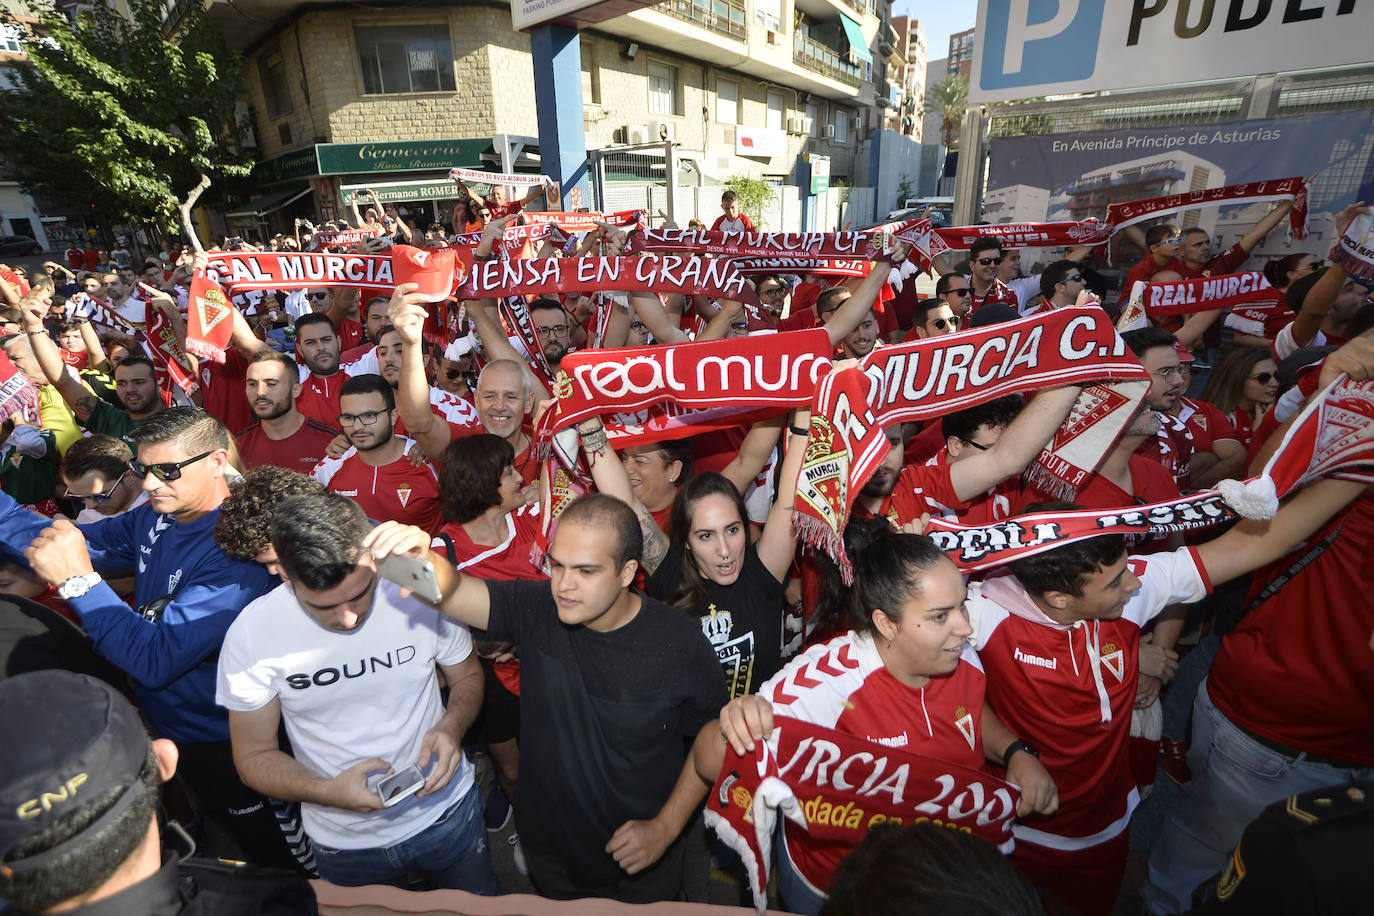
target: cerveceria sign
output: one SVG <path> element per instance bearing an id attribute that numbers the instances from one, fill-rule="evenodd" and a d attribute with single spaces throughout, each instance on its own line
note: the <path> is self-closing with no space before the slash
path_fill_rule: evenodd
<path id="1" fill-rule="evenodd" d="M 320 175 L 335 175 L 441 169 L 456 167 L 477 167 L 481 165 L 481 154 L 491 146 L 491 138 L 477 138 L 364 143 L 342 143 L 316 144 L 315 151 Z"/>

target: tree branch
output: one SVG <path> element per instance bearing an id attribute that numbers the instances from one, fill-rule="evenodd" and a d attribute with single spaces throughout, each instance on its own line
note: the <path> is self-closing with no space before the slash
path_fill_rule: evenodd
<path id="1" fill-rule="evenodd" d="M 202 172 L 198 184 L 190 190 L 186 199 L 179 205 L 182 227 L 196 253 L 205 253 L 205 250 L 199 240 L 191 216 L 191 209 L 200 197 L 211 185 L 211 179 Z"/>

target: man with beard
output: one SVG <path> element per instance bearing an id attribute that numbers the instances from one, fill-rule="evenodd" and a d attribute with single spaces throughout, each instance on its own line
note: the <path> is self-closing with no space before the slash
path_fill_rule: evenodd
<path id="1" fill-rule="evenodd" d="M 265 348 L 252 357 L 247 368 L 245 386 L 248 404 L 258 422 L 236 434 L 235 441 L 245 469 L 267 464 L 308 474 L 325 456 L 328 446 L 339 433 L 338 429 L 298 411 L 295 401 L 302 391 L 295 362 L 287 355 Z"/>
<path id="2" fill-rule="evenodd" d="M 1067 416 L 1081 389 L 1073 385 L 1041 392 L 1006 428 L 994 443 L 960 460 L 936 465 L 922 464 L 903 467 L 905 445 L 900 425 L 887 430 L 889 452 L 860 492 L 855 508 L 876 517 L 886 517 L 893 526 L 898 528 L 927 514 L 939 514 L 957 508 L 981 495 L 1007 478 L 1020 473 L 1037 457 Z"/>
<path id="3" fill-rule="evenodd" d="M 558 301 L 552 298 L 537 298 L 528 306 L 531 320 L 551 373 L 556 376 L 563 357 L 571 350 L 571 342 L 570 338 L 571 326 L 569 315 Z"/>
<path id="4" fill-rule="evenodd" d="M 1148 408 L 1160 414 L 1161 426 L 1158 434 L 1144 441 L 1138 448 L 1139 454 L 1164 466 L 1174 478 L 1180 490 L 1190 489 L 1191 462 L 1195 449 L 1194 439 L 1185 422 L 1176 418 L 1187 386 L 1175 335 L 1159 327 L 1147 327 L 1127 332 L 1121 337 L 1151 377 L 1151 384 L 1145 399 Z"/>
<path id="5" fill-rule="evenodd" d="M 354 499 L 374 521 L 395 520 L 435 533 L 442 525 L 437 479 L 433 466 L 427 463 L 416 469 L 406 455 L 412 440 L 394 435 L 396 418 L 395 395 L 390 384 L 379 375 L 368 374 L 348 379 L 341 387 L 339 423 L 351 447 L 338 458 L 325 458 L 312 470 L 312 476 L 332 491 Z"/>
<path id="6" fill-rule="evenodd" d="M 333 321 L 325 314 L 313 312 L 302 316 L 295 323 L 297 355 L 308 370 L 308 375 L 300 379 L 302 390 L 297 399 L 297 410 L 328 425 L 334 424 L 340 411 L 340 391 L 349 376 L 340 370 L 340 339 Z"/>
<path id="7" fill-rule="evenodd" d="M 123 405 L 122 409 L 108 404 L 84 386 L 69 371 L 56 344 L 43 328 L 41 308 L 27 299 L 22 315 L 26 334 L 33 355 L 49 381 L 58 391 L 70 407 L 78 422 L 90 432 L 107 434 L 124 440 L 132 449 L 136 448 L 131 435 L 143 422 L 163 411 L 164 407 L 151 359 L 141 353 L 126 357 L 114 370 L 116 396 Z"/>

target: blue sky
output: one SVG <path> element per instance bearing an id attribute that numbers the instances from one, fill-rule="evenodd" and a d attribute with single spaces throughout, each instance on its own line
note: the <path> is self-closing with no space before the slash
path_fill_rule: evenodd
<path id="1" fill-rule="evenodd" d="M 932 60 L 946 57 L 949 35 L 972 28 L 976 20 L 977 0 L 897 0 L 893 4 L 893 15 L 912 15 L 920 21 L 927 38 L 928 55 Z"/>

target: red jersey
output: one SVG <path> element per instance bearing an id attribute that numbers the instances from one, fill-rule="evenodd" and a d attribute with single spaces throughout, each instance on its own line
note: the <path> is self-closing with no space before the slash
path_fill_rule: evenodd
<path id="1" fill-rule="evenodd" d="M 1008 305 L 1019 313 L 1019 299 L 1014 291 L 999 279 L 994 278 L 993 284 L 986 294 L 979 296 L 974 293 L 971 297 L 971 305 L 968 315 L 972 316 L 983 306 L 992 303 L 1002 303 Z"/>
<path id="2" fill-rule="evenodd" d="M 413 444 L 412 440 L 402 439 L 403 455 L 389 464 L 375 467 L 362 461 L 355 448 L 351 448 L 338 458 L 324 458 L 310 474 L 331 491 L 354 499 L 374 521 L 394 520 L 419 527 L 432 533 L 442 527 L 436 472 L 428 462 L 416 468 L 404 454 Z"/>
<path id="3" fill-rule="evenodd" d="M 340 342 L 340 353 L 359 347 L 364 339 L 364 329 L 361 323 L 352 319 L 345 318 L 338 325 L 337 332 Z"/>
<path id="4" fill-rule="evenodd" d="M 1288 306 L 1284 293 L 1273 289 L 1270 301 L 1239 304 L 1233 307 L 1223 320 L 1223 324 L 1240 333 L 1268 340 L 1272 343 L 1286 326 L 1295 319 L 1295 311 Z"/>
<path id="5" fill-rule="evenodd" d="M 732 220 L 723 213 L 714 221 L 711 227 L 711 231 L 737 231 L 752 232 L 757 231 L 751 219 L 747 214 L 740 212 L 738 216 Z"/>
<path id="6" fill-rule="evenodd" d="M 244 464 L 243 470 L 263 465 L 272 465 L 310 475 L 316 465 L 325 459 L 327 446 L 340 434 L 339 430 L 306 415 L 298 430 L 284 439 L 272 439 L 267 436 L 259 422 L 236 434 L 235 443 Z"/>
<path id="7" fill-rule="evenodd" d="M 1195 451 L 1212 451 L 1211 444 L 1217 441 L 1226 440 L 1240 441 L 1240 437 L 1230 419 L 1217 407 L 1209 402 L 1196 400 L 1190 397 L 1183 396 L 1178 418 L 1184 422 L 1194 437 Z"/>
<path id="8" fill-rule="evenodd" d="M 1225 636 L 1207 681 L 1207 692 L 1219 710 L 1241 728 L 1287 747 L 1367 767 L 1374 766 L 1374 657 L 1368 642 L 1374 629 L 1374 603 L 1368 599 L 1369 582 L 1374 581 L 1374 497 L 1366 493 L 1290 554 L 1254 575 L 1246 614 L 1234 631 Z M 1316 548 L 1324 548 L 1297 571 L 1290 572 Z M 1281 587 L 1274 588 L 1285 573 L 1290 575 Z"/>
<path id="9" fill-rule="evenodd" d="M 1161 428 L 1155 436 L 1147 440 L 1136 450 L 1136 454 L 1161 464 L 1173 477 L 1179 490 L 1190 489 L 1191 460 L 1195 450 L 1195 443 L 1186 423 L 1169 414 L 1157 413 L 1161 421 Z"/>
<path id="10" fill-rule="evenodd" d="M 1137 684 L 1140 630 L 1169 605 L 1198 601 L 1211 590 L 1205 570 L 1191 547 L 1174 551 L 1129 559 L 1131 570 L 1142 582 L 1117 619 L 1058 624 L 1039 610 L 1015 576 L 1001 571 L 970 585 L 968 608 L 987 682 L 988 700 L 1009 728 L 1039 750 L 1041 760 L 1059 788 L 1060 808 L 1054 816 L 1030 818 L 1014 827 L 1015 841 L 1068 852 L 1094 847 L 1122 834 L 1139 799 L 1127 749 Z"/>
<path id="11" fill-rule="evenodd" d="M 1020 479 L 1016 475 L 1000 482 L 967 502 L 957 502 L 934 511 L 932 515 L 973 525 L 986 525 L 1012 517 L 1012 508 L 1020 492 Z M 926 466 L 949 468 L 948 453 L 942 448 L 936 455 L 926 461 Z M 927 496 L 927 501 L 934 504 L 934 500 Z"/>
<path id="12" fill-rule="evenodd" d="M 1090 475 L 1072 501 L 1086 509 L 1104 510 L 1151 504 L 1178 498 L 1181 494 L 1172 476 L 1162 465 L 1143 457 L 1139 453 L 1129 456 L 1128 466 L 1132 481 L 1131 492 L 1127 492 L 1102 474 L 1096 473 Z M 1128 535 L 1128 545 L 1133 552 L 1151 553 L 1167 549 L 1170 536 L 1167 532 L 1144 536 Z M 1034 502 L 1051 501 L 1055 498 L 1029 486 L 1023 491 L 1020 511 L 1024 512 L 1024 506 Z"/>
<path id="13" fill-rule="evenodd" d="M 919 519 L 922 514 L 940 514 L 962 505 L 953 488 L 949 465 L 921 464 L 904 467 L 892 492 L 884 501 L 878 514 L 887 518 L 895 529 L 906 523 Z"/>
<path id="14" fill-rule="evenodd" d="M 341 371 L 329 376 L 323 377 L 310 373 L 301 381 L 302 391 L 295 403 L 300 412 L 325 424 L 332 426 L 338 423 L 338 416 L 341 411 L 340 404 L 340 394 L 342 386 L 350 377 Z"/>
<path id="15" fill-rule="evenodd" d="M 220 419 L 228 430 L 241 430 L 256 422 L 245 392 L 247 362 L 235 347 L 227 347 L 223 364 L 203 359 L 199 363 L 199 378 L 202 388 L 202 405 L 205 410 Z M 327 422 L 336 422 L 332 417 Z"/>
<path id="16" fill-rule="evenodd" d="M 775 715 L 796 718 L 881 745 L 979 770 L 985 768 L 980 723 L 986 684 L 978 655 L 966 645 L 954 673 L 933 679 L 923 688 L 912 688 L 901 683 L 886 669 L 869 635 L 852 632 L 813 646 L 795 658 L 761 687 L 758 694 L 771 703 Z M 852 848 L 844 844 L 815 842 L 806 832 L 788 822 L 785 831 L 786 853 L 804 878 L 821 893 L 830 886 L 836 866 Z M 777 738 L 771 742 L 776 754 Z"/>
<path id="17" fill-rule="evenodd" d="M 1253 443 L 1254 426 L 1251 416 L 1244 410 L 1238 407 L 1232 411 L 1228 418 L 1232 423 L 1239 439 L 1248 451 Z"/>
<path id="18" fill-rule="evenodd" d="M 506 514 L 506 535 L 502 543 L 495 546 L 475 544 L 459 523 L 449 523 L 440 528 L 431 545 L 435 551 L 447 554 L 444 538 L 452 545 L 456 569 L 481 578 L 503 581 L 517 579 L 547 579 L 547 575 L 532 561 L 542 530 L 541 506 L 534 503 Z"/>

